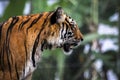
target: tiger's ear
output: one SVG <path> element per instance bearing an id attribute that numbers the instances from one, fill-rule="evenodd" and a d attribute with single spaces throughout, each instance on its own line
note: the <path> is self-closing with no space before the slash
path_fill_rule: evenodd
<path id="1" fill-rule="evenodd" d="M 51 17 L 51 22 L 52 24 L 56 23 L 60 23 L 64 22 L 66 15 L 64 14 L 64 10 L 60 7 L 58 7 Z"/>

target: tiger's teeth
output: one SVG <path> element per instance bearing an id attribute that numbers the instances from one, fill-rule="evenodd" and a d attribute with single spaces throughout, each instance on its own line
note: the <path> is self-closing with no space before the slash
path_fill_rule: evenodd
<path id="1" fill-rule="evenodd" d="M 71 45 L 70 48 L 74 48 L 75 47 Z"/>

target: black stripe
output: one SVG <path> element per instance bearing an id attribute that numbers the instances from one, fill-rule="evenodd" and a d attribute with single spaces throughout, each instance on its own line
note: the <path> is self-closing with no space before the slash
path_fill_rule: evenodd
<path id="1" fill-rule="evenodd" d="M 28 21 L 32 18 L 28 18 L 28 19 L 20 24 L 18 30 L 20 31 L 24 25 L 28 22 L 30 22 Z"/>
<path id="2" fill-rule="evenodd" d="M 33 62 L 33 66 L 35 67 L 35 55 L 36 49 L 38 45 L 40 37 L 40 35 L 43 30 L 44 29 L 49 16 L 51 13 L 51 11 L 47 16 L 42 25 L 42 28 L 41 28 L 39 33 L 35 41 L 33 46 L 32 57 L 31 58 Z"/>
<path id="3" fill-rule="evenodd" d="M 15 68 L 17 79 L 17 80 L 21 79 L 19 77 L 18 69 L 17 68 L 17 64 L 15 62 Z"/>
<path id="4" fill-rule="evenodd" d="M 1 23 L 0 26 L 0 41 L 1 39 L 2 35 L 1 37 L 2 33 L 2 28 L 4 23 Z"/>
<path id="5" fill-rule="evenodd" d="M 64 20 L 68 23 L 68 27 L 69 25 L 72 31 L 74 29 L 72 28 L 76 28 L 74 27 L 73 27 L 67 19 Z M 72 20 L 73 22 L 73 19 Z"/>
<path id="6" fill-rule="evenodd" d="M 12 75 L 11 73 L 12 69 L 11 71 L 11 66 L 9 58 L 9 54 L 8 53 L 10 53 L 9 50 L 7 47 L 8 50 L 6 50 L 7 52 L 7 58 L 8 64 L 10 75 L 11 80 L 12 80 Z"/>
<path id="7" fill-rule="evenodd" d="M 4 73 L 4 51 L 5 47 L 4 45 L 1 49 L 1 59 L 0 57 L 1 61 L 1 68 Z"/>
<path id="8" fill-rule="evenodd" d="M 2 72 L 4 72 L 4 52 L 3 48 L 4 50 L 3 46 L 1 46 L 0 59 L 0 63 L 1 67 L 0 65 Z M 4 23 L 3 21 L 1 24 L 0 22 L 0 44 L 1 42 L 0 46 L 2 43 L 1 44 L 2 39 L 1 41 L 2 37 L 2 30 Z"/>
<path id="9" fill-rule="evenodd" d="M 64 28 L 64 23 L 62 23 L 62 28 L 61 35 L 61 39 L 63 39 L 64 38 L 62 32 L 63 34 Z"/>
<path id="10" fill-rule="evenodd" d="M 35 66 L 35 59 L 34 54 L 35 56 L 36 49 L 38 45 L 39 39 L 39 35 L 35 41 L 32 53 L 32 59 L 34 68 Z"/>
<path id="11" fill-rule="evenodd" d="M 66 33 L 64 34 L 64 38 L 66 38 L 68 27 L 67 23 L 66 26 Z"/>
<path id="12" fill-rule="evenodd" d="M 4 71 L 5 71 L 4 66 L 4 50 L 3 49 L 5 49 L 4 47 L 6 46 L 3 46 L 3 48 L 2 50 L 1 48 L 1 59 L 0 57 L 1 61 L 1 67 L 3 74 L 3 80 L 5 76 L 6 75 Z"/>
<path id="13" fill-rule="evenodd" d="M 27 60 L 28 55 L 27 52 L 28 54 L 27 50 L 26 41 L 24 41 L 24 45 L 26 54 L 25 57 L 26 55 L 26 60 L 25 63 Z"/>
<path id="14" fill-rule="evenodd" d="M 2 51 L 0 51 L 0 70 L 2 70 L 2 66 L 1 61 L 2 63 L 1 57 L 2 59 L 1 54 L 2 56 Z"/>
<path id="15" fill-rule="evenodd" d="M 44 39 L 41 44 L 41 51 L 43 51 L 45 49 L 52 49 L 52 44 L 48 44 L 48 43 L 46 39 Z"/>
<path id="16" fill-rule="evenodd" d="M 70 23 L 66 17 L 65 21 L 70 25 Z"/>
<path id="17" fill-rule="evenodd" d="M 41 44 L 41 51 L 45 50 L 44 49 L 45 43 L 46 45 L 46 40 L 43 40 Z"/>
<path id="18" fill-rule="evenodd" d="M 27 33 L 28 33 L 28 29 L 30 29 L 33 25 L 37 23 L 37 22 L 43 15 L 44 14 L 39 14 L 38 18 L 34 19 L 30 25 L 27 29 Z"/>
<path id="19" fill-rule="evenodd" d="M 1 65 L 0 68 L 2 72 L 4 72 L 4 66 L 3 65 L 5 64 L 3 63 L 3 56 L 4 54 L 2 53 L 3 50 L 1 50 L 1 52 L 0 52 L 1 54 L 0 54 L 0 64 Z M 1 48 L 2 49 L 2 48 Z"/>
<path id="20" fill-rule="evenodd" d="M 14 27 L 14 25 L 18 22 L 19 18 L 20 17 L 15 17 L 17 16 L 13 17 L 12 16 L 12 21 L 9 27 L 8 26 L 7 36 L 9 31 L 11 32 L 13 27 Z"/>
<path id="21" fill-rule="evenodd" d="M 11 67 L 10 58 L 9 57 L 11 54 L 9 43 L 10 37 L 11 32 L 15 24 L 18 22 L 19 18 L 20 17 L 15 17 L 17 16 L 13 17 L 10 25 L 8 28 L 6 36 L 5 48 L 7 56 L 8 65 L 10 73 L 10 76 L 12 80 Z"/>

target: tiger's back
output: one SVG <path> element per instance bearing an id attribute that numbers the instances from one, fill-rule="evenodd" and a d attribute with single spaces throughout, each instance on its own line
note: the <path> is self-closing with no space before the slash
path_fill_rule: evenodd
<path id="1" fill-rule="evenodd" d="M 34 42 L 37 36 L 38 32 L 41 27 L 35 26 L 37 25 L 42 26 L 39 24 L 40 22 L 42 23 L 43 23 L 41 18 L 40 20 L 40 16 L 41 17 L 44 19 L 46 18 L 45 16 L 49 13 L 46 13 L 42 14 L 38 14 L 26 16 L 19 16 L 13 17 L 9 19 L 4 23 L 2 24 L 1 28 L 1 32 L 0 49 L 0 60 L 1 58 L 0 63 L 1 61 L 0 68 L 0 80 L 8 80 L 12 79 L 14 80 L 15 75 L 16 76 L 16 80 L 17 80 L 17 75 L 19 80 L 19 75 L 23 73 L 22 72 L 21 70 L 26 66 L 24 65 L 28 65 L 24 62 L 27 62 L 27 58 L 31 57 L 29 56 L 31 55 L 27 53 L 31 53 L 30 49 L 32 48 L 32 45 L 34 45 Z M 5 76 L 1 76 L 3 75 L 5 74 Z M 37 22 L 39 22 L 38 24 Z M 32 26 L 33 28 L 31 28 Z M 33 26 L 34 24 L 34 27 Z"/>
<path id="2" fill-rule="evenodd" d="M 0 24 L 0 80 L 18 80 L 27 79 L 27 77 L 31 77 L 30 76 L 36 68 L 37 64 L 40 60 L 41 54 L 43 50 L 47 49 L 58 48 L 58 47 L 63 49 L 63 50 L 67 52 L 75 46 L 83 39 L 82 35 L 77 26 L 71 18 L 65 14 L 63 12 L 62 8 L 59 7 L 56 11 L 49 12 L 45 12 L 40 14 L 35 14 L 24 16 L 17 16 L 10 18 L 6 21 L 4 23 Z M 74 28 L 73 26 L 74 24 Z"/>

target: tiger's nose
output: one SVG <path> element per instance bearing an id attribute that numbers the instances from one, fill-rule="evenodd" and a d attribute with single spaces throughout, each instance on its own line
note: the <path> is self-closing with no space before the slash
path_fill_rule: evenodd
<path id="1" fill-rule="evenodd" d="M 83 41 L 83 38 L 74 38 L 78 41 Z"/>
<path id="2" fill-rule="evenodd" d="M 83 41 L 83 38 L 81 38 L 81 41 Z"/>

